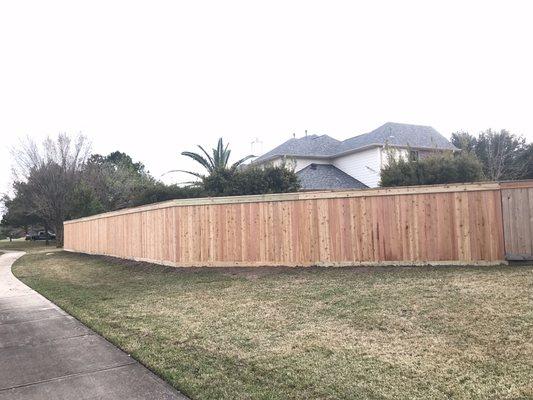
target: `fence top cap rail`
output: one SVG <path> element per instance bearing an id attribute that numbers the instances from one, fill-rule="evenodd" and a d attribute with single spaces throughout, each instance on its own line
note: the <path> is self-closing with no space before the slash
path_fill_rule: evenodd
<path id="1" fill-rule="evenodd" d="M 306 191 L 287 193 L 254 195 L 177 199 L 119 210 L 67 221 L 63 224 L 68 224 L 121 215 L 167 208 L 180 206 L 211 205 L 265 202 L 305 200 L 380 196 L 397 195 L 439 193 L 497 190 L 504 188 L 533 188 L 533 180 L 526 180 L 522 181 L 486 182 L 433 185 L 364 189 L 317 191 Z"/>
<path id="2" fill-rule="evenodd" d="M 499 182 L 500 186 L 502 189 L 513 188 L 533 188 L 533 179 L 528 179 L 526 180 L 505 181 L 503 181 Z"/>

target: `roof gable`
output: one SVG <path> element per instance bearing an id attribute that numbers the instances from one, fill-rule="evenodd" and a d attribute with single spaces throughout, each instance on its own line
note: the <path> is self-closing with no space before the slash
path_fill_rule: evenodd
<path id="1" fill-rule="evenodd" d="M 383 146 L 387 145 L 396 146 L 445 150 L 458 150 L 450 141 L 433 128 L 429 126 L 406 124 L 389 122 L 368 133 L 356 136 L 343 141 L 339 141 L 327 135 L 311 135 L 296 139 L 290 139 L 268 152 L 257 158 L 254 162 L 263 162 L 278 157 L 287 156 L 291 157 L 332 158 L 345 153 L 354 152 L 360 149 L 372 146 Z"/>

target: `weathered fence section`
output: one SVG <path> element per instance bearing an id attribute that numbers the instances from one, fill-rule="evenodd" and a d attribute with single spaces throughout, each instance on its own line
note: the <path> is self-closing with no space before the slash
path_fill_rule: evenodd
<path id="1" fill-rule="evenodd" d="M 506 253 L 531 254 L 532 212 L 533 182 L 521 182 L 521 187 L 503 187 L 497 183 L 488 183 L 329 192 L 315 192 L 269 195 L 177 200 L 113 212 L 65 222 L 65 249 L 72 251 L 106 255 L 178 266 L 272 266 L 348 265 L 390 263 L 408 264 L 429 263 L 475 263 L 486 264 L 504 262 Z M 522 227 L 528 217 L 529 228 Z M 502 202 L 502 194 L 511 200 Z M 527 196 L 529 208 L 523 208 Z"/>
<path id="2" fill-rule="evenodd" d="M 504 224 L 506 258 L 509 260 L 533 260 L 533 185 L 529 182 L 509 182 L 501 184 L 502 204 L 502 208 Z"/>

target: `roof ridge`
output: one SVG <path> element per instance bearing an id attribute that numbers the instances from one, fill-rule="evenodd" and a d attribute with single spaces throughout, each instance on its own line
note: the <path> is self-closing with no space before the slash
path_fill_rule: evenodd
<path id="1" fill-rule="evenodd" d="M 389 124 L 400 125 L 405 126 L 422 127 L 435 129 L 430 125 L 416 124 L 409 123 L 397 122 L 389 121 L 382 125 L 383 126 Z M 378 127 L 377 129 L 379 129 Z"/>
<path id="2" fill-rule="evenodd" d="M 358 137 L 370 134 L 377 131 L 381 128 L 385 127 L 387 125 L 397 125 L 406 126 L 419 127 L 435 129 L 432 126 L 428 125 L 415 124 L 398 122 L 389 121 L 372 130 L 368 132 L 358 134 L 349 138 L 343 140 L 342 142 L 344 142 L 352 139 Z"/>

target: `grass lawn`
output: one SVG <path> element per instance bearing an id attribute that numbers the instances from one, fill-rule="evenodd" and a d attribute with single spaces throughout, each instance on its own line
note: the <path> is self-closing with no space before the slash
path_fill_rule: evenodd
<path id="1" fill-rule="evenodd" d="M 13 268 L 15 275 L 139 360 L 187 395 L 196 399 L 533 399 L 533 266 L 469 267 L 310 268 L 306 269 L 267 268 L 241 269 L 179 269 L 62 252 L 41 252 L 25 255 Z"/>
<path id="2" fill-rule="evenodd" d="M 47 246 L 45 241 L 27 241 L 23 238 L 24 239 L 14 239 L 11 241 L 8 239 L 4 239 L 0 240 L 0 253 L 2 250 L 15 251 L 24 251 L 28 253 L 40 252 L 45 251 L 59 251 L 56 247 L 55 241 L 50 241 Z"/>

